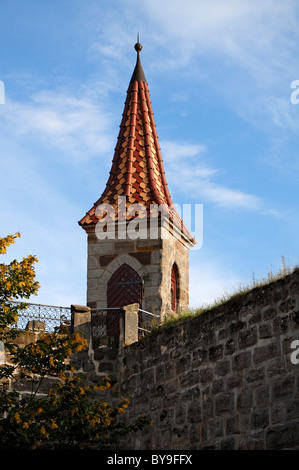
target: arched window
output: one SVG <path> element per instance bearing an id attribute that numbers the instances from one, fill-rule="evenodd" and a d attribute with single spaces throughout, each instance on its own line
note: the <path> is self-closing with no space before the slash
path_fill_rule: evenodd
<path id="1" fill-rule="evenodd" d="M 172 310 L 176 312 L 177 311 L 179 296 L 179 280 L 178 269 L 176 263 L 174 263 L 172 267 L 171 274 L 171 306 Z"/>
<path id="2" fill-rule="evenodd" d="M 108 282 L 107 289 L 107 308 L 120 307 L 134 303 L 139 303 L 141 306 L 142 298 L 142 280 L 138 273 L 130 266 L 124 262 L 113 274 Z M 117 308 L 114 312 L 113 310 L 108 311 L 108 319 L 107 326 L 108 336 L 111 336 L 119 334 L 119 311 Z"/>

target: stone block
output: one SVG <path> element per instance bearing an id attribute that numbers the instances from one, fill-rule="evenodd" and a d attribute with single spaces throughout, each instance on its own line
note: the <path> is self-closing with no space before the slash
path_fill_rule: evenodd
<path id="1" fill-rule="evenodd" d="M 224 420 L 222 417 L 219 419 L 213 419 L 208 421 L 207 423 L 208 427 L 208 431 L 209 441 L 214 441 L 218 438 L 224 436 Z"/>
<path id="2" fill-rule="evenodd" d="M 273 404 L 273 405 L 270 409 L 270 424 L 274 425 L 276 424 L 280 424 L 286 420 L 286 408 L 285 403 L 281 402 L 277 402 Z"/>
<path id="3" fill-rule="evenodd" d="M 226 433 L 227 435 L 234 434 L 238 434 L 240 430 L 239 421 L 239 416 L 237 415 L 229 417 L 226 420 Z"/>
<path id="4" fill-rule="evenodd" d="M 280 380 L 276 380 L 272 385 L 272 398 L 275 400 L 285 399 L 286 398 L 293 397 L 295 392 L 295 377 L 291 376 L 284 378 Z"/>
<path id="5" fill-rule="evenodd" d="M 275 377 L 279 378 L 280 377 L 284 377 L 286 373 L 286 368 L 285 359 L 283 356 L 279 356 L 269 361 L 266 366 L 267 374 L 269 378 Z"/>
<path id="6" fill-rule="evenodd" d="M 244 331 L 240 331 L 238 339 L 239 348 L 243 349 L 256 344 L 257 340 L 257 330 L 256 326 Z"/>
<path id="7" fill-rule="evenodd" d="M 187 418 L 189 423 L 196 423 L 200 422 L 201 418 L 201 405 L 200 401 L 195 401 L 197 402 L 193 402 L 189 405 Z"/>
<path id="8" fill-rule="evenodd" d="M 256 368 L 248 370 L 247 369 L 245 376 L 247 383 L 252 384 L 256 382 L 264 382 L 265 378 L 265 367 L 263 366 L 259 368 L 254 367 Z"/>
<path id="9" fill-rule="evenodd" d="M 90 279 L 90 277 L 87 281 L 87 288 L 90 289 L 96 289 L 97 287 L 97 280 L 96 278 Z"/>
<path id="10" fill-rule="evenodd" d="M 139 304 L 133 304 L 123 307 L 123 308 L 125 312 L 125 322 L 124 341 L 124 345 L 127 346 L 132 344 L 138 341 L 138 320 Z"/>
<path id="11" fill-rule="evenodd" d="M 212 394 L 215 395 L 219 393 L 224 392 L 225 388 L 225 380 L 223 379 L 217 379 L 213 381 L 212 386 Z"/>
<path id="12" fill-rule="evenodd" d="M 256 324 L 260 322 L 262 318 L 261 312 L 259 311 L 255 312 L 254 313 L 250 319 L 249 320 L 248 325 L 250 326 Z"/>
<path id="13" fill-rule="evenodd" d="M 223 345 L 221 344 L 217 345 L 210 348 L 209 347 L 208 356 L 209 361 L 216 361 L 222 358 L 223 356 Z"/>
<path id="14" fill-rule="evenodd" d="M 285 406 L 288 419 L 296 419 L 298 422 L 299 414 L 299 399 L 290 400 L 287 400 Z"/>
<path id="15" fill-rule="evenodd" d="M 231 334 L 233 334 L 240 331 L 241 330 L 245 328 L 246 324 L 246 323 L 241 321 L 237 321 L 237 322 L 232 323 L 229 328 Z"/>
<path id="16" fill-rule="evenodd" d="M 223 360 L 218 362 L 217 362 L 215 366 L 215 374 L 222 377 L 230 373 L 231 368 L 230 361 L 231 360 Z"/>
<path id="17" fill-rule="evenodd" d="M 173 428 L 172 432 L 171 441 L 171 445 L 173 449 L 182 449 L 189 444 L 188 435 L 188 428 L 189 427 L 186 426 L 182 427 L 177 427 Z"/>
<path id="18" fill-rule="evenodd" d="M 250 436 L 244 436 L 246 437 L 241 437 L 239 444 L 238 450 L 248 450 L 252 451 L 256 450 L 256 451 L 265 449 L 264 439 L 252 439 L 252 437 Z"/>
<path id="19" fill-rule="evenodd" d="M 230 377 L 228 377 L 226 382 L 227 390 L 232 390 L 230 389 L 242 387 L 243 383 L 243 376 L 239 375 L 233 375 Z"/>
<path id="20" fill-rule="evenodd" d="M 289 316 L 286 316 L 282 317 L 276 317 L 273 322 L 273 333 L 275 336 L 279 335 L 284 334 L 288 331 L 289 325 Z"/>
<path id="21" fill-rule="evenodd" d="M 137 260 L 140 264 L 145 265 L 150 265 L 152 262 L 152 255 L 151 251 L 147 252 L 138 252 L 136 253 L 132 252 L 128 253 Z"/>
<path id="22" fill-rule="evenodd" d="M 71 328 L 73 332 L 78 332 L 89 342 L 91 338 L 91 314 L 90 307 L 77 305 L 71 305 Z"/>
<path id="23" fill-rule="evenodd" d="M 270 324 L 263 324 L 259 326 L 259 338 L 271 338 L 272 336 L 272 329 Z"/>
<path id="24" fill-rule="evenodd" d="M 269 385 L 261 385 L 253 389 L 253 398 L 254 404 L 256 408 L 260 408 L 268 406 L 270 402 L 270 396 Z"/>
<path id="25" fill-rule="evenodd" d="M 26 326 L 25 330 L 35 332 L 45 332 L 45 327 L 46 325 L 45 321 L 35 320 L 31 320 L 33 321 L 28 321 Z"/>
<path id="26" fill-rule="evenodd" d="M 265 409 L 253 410 L 252 414 L 251 415 L 251 425 L 252 429 L 266 428 L 269 424 L 269 409 L 267 408 Z"/>
<path id="27" fill-rule="evenodd" d="M 268 320 L 276 317 L 277 315 L 277 313 L 274 307 L 271 307 L 267 306 L 262 310 L 262 314 L 264 321 L 268 321 Z"/>
<path id="28" fill-rule="evenodd" d="M 294 296 L 293 298 L 289 298 L 286 300 L 285 300 L 280 303 L 279 308 L 280 312 L 284 313 L 293 312 L 296 306 L 296 299 Z"/>
<path id="29" fill-rule="evenodd" d="M 236 348 L 236 340 L 234 338 L 230 338 L 226 341 L 225 346 L 225 355 L 231 355 L 235 352 Z"/>
<path id="30" fill-rule="evenodd" d="M 239 354 L 235 355 L 232 359 L 232 370 L 235 371 L 239 371 L 243 369 L 249 369 L 247 368 L 251 367 L 251 351 L 245 351 L 247 352 L 242 352 Z"/>
<path id="31" fill-rule="evenodd" d="M 237 441 L 235 437 L 227 437 L 229 438 L 222 439 L 220 443 L 220 450 L 224 451 L 227 450 L 235 450 L 236 448 L 236 443 Z"/>
<path id="32" fill-rule="evenodd" d="M 253 392 L 251 388 L 243 388 L 239 393 L 237 397 L 237 410 L 241 413 L 242 413 L 249 414 L 247 413 L 251 410 L 253 403 Z"/>
<path id="33" fill-rule="evenodd" d="M 103 255 L 99 256 L 99 262 L 100 266 L 104 267 L 108 266 L 110 262 L 114 260 L 119 255 L 115 254 L 109 254 L 107 255 Z"/>
<path id="34" fill-rule="evenodd" d="M 114 244 L 114 250 L 112 250 L 116 253 L 121 253 L 134 252 L 135 250 L 135 242 L 133 241 L 129 241 L 126 240 L 122 241 L 115 241 Z"/>
<path id="35" fill-rule="evenodd" d="M 189 354 L 186 356 L 182 357 L 176 361 L 176 371 L 177 375 L 181 374 L 181 373 L 185 372 L 191 368 L 191 355 Z"/>
<path id="36" fill-rule="evenodd" d="M 200 383 L 204 385 L 209 382 L 212 381 L 213 377 L 213 369 L 211 368 L 206 368 L 201 370 L 200 370 L 199 374 L 200 378 Z"/>
<path id="37" fill-rule="evenodd" d="M 276 450 L 292 448 L 298 448 L 299 438 L 299 423 L 297 422 L 295 423 L 291 423 L 283 425 L 278 425 L 274 427 L 267 429 L 266 434 L 266 450 Z"/>
<path id="38" fill-rule="evenodd" d="M 216 415 L 217 415 L 225 413 L 233 413 L 234 411 L 234 397 L 233 393 L 227 392 L 225 393 L 219 394 L 215 399 L 215 411 Z"/>
<path id="39" fill-rule="evenodd" d="M 199 371 L 195 369 L 187 372 L 180 377 L 180 382 L 181 386 L 183 389 L 193 387 L 193 386 L 198 384 L 199 382 Z"/>
<path id="40" fill-rule="evenodd" d="M 253 360 L 254 364 L 260 364 L 260 363 L 268 360 L 280 355 L 280 341 L 276 341 L 269 344 L 262 346 L 256 347 L 253 354 Z"/>
<path id="41" fill-rule="evenodd" d="M 107 374 L 107 376 L 110 376 L 110 373 L 114 371 L 115 365 L 113 362 L 104 361 L 100 361 L 98 364 L 98 371 Z"/>

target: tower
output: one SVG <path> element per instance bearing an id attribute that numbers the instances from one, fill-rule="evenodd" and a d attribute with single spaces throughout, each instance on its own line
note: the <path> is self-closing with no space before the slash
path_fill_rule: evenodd
<path id="1" fill-rule="evenodd" d="M 161 321 L 167 316 L 187 309 L 189 300 L 189 250 L 196 242 L 187 230 L 173 204 L 168 188 L 160 149 L 148 86 L 140 59 L 141 45 L 138 41 L 135 47 L 137 54 L 137 61 L 128 87 L 122 119 L 109 177 L 104 191 L 99 199 L 78 223 L 85 230 L 88 236 L 87 305 L 92 308 L 120 307 L 132 303 L 140 303 L 140 308 L 160 315 Z"/>

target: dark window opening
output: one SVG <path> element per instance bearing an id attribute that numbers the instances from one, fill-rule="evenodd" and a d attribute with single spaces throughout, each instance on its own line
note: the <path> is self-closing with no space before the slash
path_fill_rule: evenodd
<path id="1" fill-rule="evenodd" d="M 176 264 L 174 263 L 172 267 L 171 274 L 171 306 L 172 310 L 176 312 L 178 307 L 179 295 L 179 282 L 178 269 Z"/>

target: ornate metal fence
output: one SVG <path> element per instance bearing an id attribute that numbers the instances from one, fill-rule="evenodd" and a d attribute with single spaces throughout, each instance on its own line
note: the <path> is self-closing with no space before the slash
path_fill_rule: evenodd
<path id="1" fill-rule="evenodd" d="M 119 324 L 119 317 L 122 307 L 114 307 L 116 308 L 91 309 L 91 328 L 92 336 L 96 337 L 115 336 L 119 334 L 119 329 L 115 326 Z M 146 336 L 151 330 L 153 326 L 158 323 L 160 319 L 159 315 L 154 314 L 145 310 L 139 309 L 139 314 L 138 337 L 140 338 Z"/>
<path id="2" fill-rule="evenodd" d="M 91 309 L 91 332 L 93 337 L 101 337 L 119 335 L 119 329 L 115 326 L 119 325 L 119 316 L 122 309 L 121 307 L 116 307 L 114 308 L 101 308 Z M 118 317 L 118 321 L 114 320 Z"/>
<path id="3" fill-rule="evenodd" d="M 71 307 L 66 307 L 47 305 L 28 303 L 26 301 L 27 308 L 19 312 L 18 317 L 18 321 L 13 327 L 19 329 L 25 329 L 29 321 L 35 320 L 40 321 L 45 323 L 45 331 L 49 332 L 53 331 L 55 327 L 59 326 L 63 322 L 71 320 Z M 11 304 L 18 304 L 21 302 L 12 301 Z"/>
<path id="4" fill-rule="evenodd" d="M 53 331 L 55 327 L 59 326 L 62 322 L 71 321 L 71 307 L 64 307 L 30 303 L 26 303 L 27 307 L 26 309 L 19 312 L 18 317 L 18 321 L 14 326 L 14 328 L 21 329 L 25 329 L 29 321 L 35 320 L 36 321 L 44 322 L 45 326 L 45 331 L 49 332 Z M 97 337 L 113 336 L 120 333 L 117 331 L 113 331 L 112 326 L 116 323 L 112 321 L 114 317 L 119 317 L 122 307 L 117 308 L 95 309 L 91 309 L 91 328 L 92 336 Z M 159 315 L 154 314 L 145 310 L 139 309 L 139 318 L 138 335 L 140 339 L 151 331 L 153 325 L 159 323 Z M 12 301 L 11 304 L 18 304 L 21 302 Z"/>
<path id="5" fill-rule="evenodd" d="M 103 309 L 91 309 L 91 333 L 93 337 L 102 337 L 107 336 L 107 310 Z"/>

